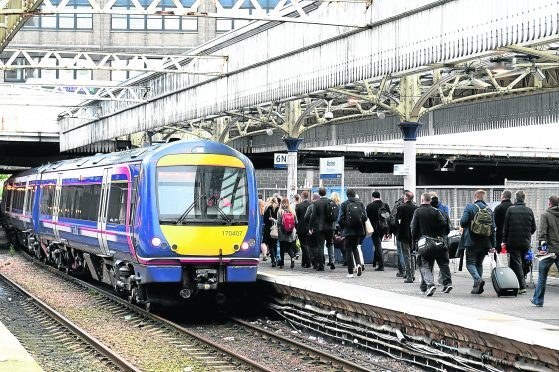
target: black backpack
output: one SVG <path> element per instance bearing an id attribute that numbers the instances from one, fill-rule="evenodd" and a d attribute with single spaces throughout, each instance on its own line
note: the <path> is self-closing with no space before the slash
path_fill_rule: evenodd
<path id="1" fill-rule="evenodd" d="M 378 230 L 384 234 L 388 233 L 389 229 L 390 214 L 389 212 L 386 204 L 383 204 L 378 210 Z"/>
<path id="2" fill-rule="evenodd" d="M 360 204 L 355 202 L 347 202 L 346 221 L 346 226 L 354 228 L 362 228 L 363 222 L 363 210 Z"/>
<path id="3" fill-rule="evenodd" d="M 339 207 L 334 201 L 330 200 L 326 203 L 325 208 L 325 219 L 326 221 L 331 223 L 337 221 L 339 214 Z"/>

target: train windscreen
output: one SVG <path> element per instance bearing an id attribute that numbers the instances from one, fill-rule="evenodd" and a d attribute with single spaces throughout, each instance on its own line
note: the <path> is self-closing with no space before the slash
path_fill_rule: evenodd
<path id="1" fill-rule="evenodd" d="M 209 166 L 180 166 L 165 166 L 157 168 L 157 178 L 156 182 L 159 217 L 161 223 L 177 223 L 242 224 L 248 223 L 248 192 L 245 169 L 231 167 Z"/>

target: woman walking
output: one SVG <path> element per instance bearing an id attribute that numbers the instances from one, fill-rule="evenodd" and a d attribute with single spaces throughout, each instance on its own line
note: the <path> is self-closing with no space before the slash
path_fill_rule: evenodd
<path id="1" fill-rule="evenodd" d="M 271 258 L 272 268 L 276 266 L 277 241 L 278 237 L 272 237 L 271 232 L 273 227 L 277 230 L 278 206 L 277 201 L 275 197 L 270 197 L 268 200 L 267 206 L 264 212 L 263 219 L 264 219 L 263 236 L 263 241 L 266 245 Z"/>
<path id="2" fill-rule="evenodd" d="M 295 243 L 297 238 L 295 226 L 297 222 L 296 215 L 289 202 L 288 198 L 283 198 L 281 204 L 281 206 L 277 215 L 278 226 L 280 246 L 280 260 L 277 265 L 282 269 L 284 266 L 284 255 L 286 251 L 291 259 L 290 267 L 293 269 L 295 264 L 294 260 L 296 249 Z"/>

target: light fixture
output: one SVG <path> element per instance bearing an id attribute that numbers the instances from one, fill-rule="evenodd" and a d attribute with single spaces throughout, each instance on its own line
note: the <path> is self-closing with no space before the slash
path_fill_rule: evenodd
<path id="1" fill-rule="evenodd" d="M 470 170 L 473 170 L 474 168 L 475 167 L 471 166 L 467 168 Z"/>
<path id="2" fill-rule="evenodd" d="M 384 112 L 380 111 L 378 111 L 377 114 L 378 119 L 382 120 L 386 118 L 386 114 Z"/>
<path id="3" fill-rule="evenodd" d="M 324 119 L 328 120 L 332 120 L 334 117 L 334 116 L 333 112 L 329 111 L 326 111 L 324 114 Z"/>
<path id="4" fill-rule="evenodd" d="M 272 136 L 273 134 L 273 129 L 269 128 L 267 129 L 265 130 L 267 131 L 265 131 L 268 136 Z"/>
<path id="5" fill-rule="evenodd" d="M 492 72 L 496 74 L 500 74 L 514 70 L 516 67 L 516 58 L 498 58 L 496 59 L 492 59 L 490 62 L 490 68 L 489 68 Z"/>

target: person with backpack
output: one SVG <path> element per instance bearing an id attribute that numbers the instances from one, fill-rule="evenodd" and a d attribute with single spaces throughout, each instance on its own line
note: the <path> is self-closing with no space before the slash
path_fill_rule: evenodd
<path id="1" fill-rule="evenodd" d="M 483 262 L 485 257 L 489 251 L 494 252 L 496 246 L 495 225 L 492 211 L 484 201 L 486 193 L 484 190 L 477 190 L 474 194 L 474 202 L 466 206 L 460 221 L 460 225 L 464 229 L 462 237 L 466 253 L 466 268 L 474 280 L 472 294 L 480 294 L 484 292 L 485 281 L 483 279 Z"/>
<path id="2" fill-rule="evenodd" d="M 353 278 L 354 266 L 354 261 L 357 268 L 357 275 L 361 277 L 363 261 L 361 263 L 358 247 L 361 243 L 365 235 L 365 222 L 367 218 L 364 205 L 356 197 L 356 192 L 352 189 L 347 189 L 346 193 L 348 200 L 344 201 L 340 207 L 341 211 L 337 222 L 342 230 L 342 236 L 344 236 L 344 241 L 346 253 L 346 259 L 348 266 L 348 278 Z"/>
<path id="3" fill-rule="evenodd" d="M 332 201 L 326 197 L 326 188 L 320 187 L 318 191 L 320 198 L 313 203 L 313 206 L 311 218 L 311 225 L 316 231 L 316 241 L 315 254 L 317 261 L 317 271 L 324 271 L 325 262 L 324 255 L 324 247 L 326 243 L 328 249 L 329 259 L 329 267 L 333 270 L 335 269 L 334 260 L 334 248 L 333 239 L 334 227 L 333 223 L 336 221 L 339 214 L 339 207 Z"/>
<path id="4" fill-rule="evenodd" d="M 297 232 L 299 241 L 301 245 L 302 257 L 302 261 L 301 263 L 303 268 L 311 268 L 311 257 L 309 252 L 308 235 L 308 230 L 309 230 L 305 215 L 308 209 L 311 204 L 309 200 L 309 192 L 304 190 L 301 194 L 302 201 L 296 205 L 295 209 L 297 220 Z"/>
<path id="5" fill-rule="evenodd" d="M 289 202 L 288 198 L 282 198 L 281 205 L 277 215 L 278 217 L 278 226 L 280 249 L 280 258 L 278 264 L 280 269 L 284 269 L 284 257 L 286 251 L 291 259 L 290 267 L 293 269 L 295 265 L 294 259 L 296 250 L 296 238 L 297 240 L 296 228 L 297 220 L 296 215 Z"/>
<path id="6" fill-rule="evenodd" d="M 395 236 L 395 239 L 397 250 L 398 263 L 397 261 L 398 272 L 396 274 L 397 277 L 405 277 L 405 260 L 400 241 L 398 237 L 398 229 L 399 225 L 396 216 L 398 208 L 404 204 L 405 194 L 410 190 L 404 190 L 403 194 L 399 199 L 395 201 L 394 205 L 390 214 L 389 227 L 391 233 Z"/>
<path id="7" fill-rule="evenodd" d="M 524 191 L 520 190 L 515 193 L 515 203 L 506 211 L 504 223 L 502 240 L 505 245 L 510 257 L 510 268 L 515 272 L 519 285 L 519 294 L 526 294 L 525 272 L 523 268 L 524 259 L 531 245 L 531 236 L 536 232 L 536 224 L 533 212 L 525 203 L 525 195 Z"/>
<path id="8" fill-rule="evenodd" d="M 374 231 L 371 236 L 374 248 L 373 266 L 378 265 L 375 271 L 384 271 L 384 266 L 382 250 L 382 238 L 389 233 L 390 207 L 380 199 L 380 194 L 377 190 L 372 193 L 373 201 L 366 206 L 366 215 L 373 227 Z"/>

